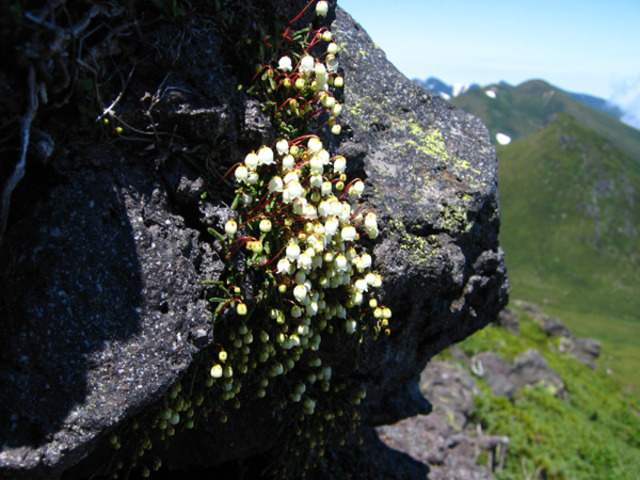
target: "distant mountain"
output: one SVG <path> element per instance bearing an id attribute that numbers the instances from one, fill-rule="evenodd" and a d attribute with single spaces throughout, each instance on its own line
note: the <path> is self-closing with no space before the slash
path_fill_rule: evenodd
<path id="1" fill-rule="evenodd" d="M 504 84 L 493 85 L 466 92 L 451 99 L 451 103 L 462 109 L 479 116 L 489 128 L 494 138 L 500 139 L 500 133 L 505 139 L 518 140 L 541 130 L 556 116 L 562 113 L 570 115 L 579 124 L 590 129 L 607 138 L 633 158 L 640 161 L 640 131 L 622 123 L 613 117 L 591 107 L 561 90 L 541 80 L 531 80 L 515 87 Z"/>
<path id="2" fill-rule="evenodd" d="M 601 111 L 621 121 L 625 113 L 620 107 L 607 100 L 586 94 L 566 92 L 574 98 L 591 107 Z"/>
<path id="3" fill-rule="evenodd" d="M 522 298 L 589 315 L 597 314 L 628 321 L 640 319 L 640 208 L 640 161 L 621 149 L 612 140 L 593 131 L 564 113 L 558 113 L 544 128 L 498 149 L 500 190 L 502 211 L 501 243 L 506 252 L 514 298 Z M 539 111 L 520 101 L 522 109 L 509 112 L 502 110 L 506 118 L 500 128 L 507 128 L 509 119 L 513 119 L 521 130 L 538 128 L 546 106 L 543 101 Z M 541 97 L 549 104 L 555 102 L 564 104 L 560 94 L 544 90 Z M 488 111 L 493 120 L 502 118 Z M 498 91 L 498 99 L 508 96 Z M 583 118 L 591 124 L 596 121 Z M 627 128 L 622 123 L 617 128 Z"/>
<path id="4" fill-rule="evenodd" d="M 413 81 L 424 88 L 449 100 L 469 91 L 482 88 L 479 84 L 475 83 L 471 84 L 458 84 L 450 85 L 435 77 L 430 77 L 425 80 L 415 78 Z M 620 107 L 605 99 L 587 94 L 568 92 L 564 92 L 572 97 L 587 105 L 608 115 L 618 120 L 622 119 L 625 113 Z M 501 81 L 497 85 L 510 86 L 508 83 Z"/>
<path id="5" fill-rule="evenodd" d="M 425 80 L 417 79 L 413 79 L 414 82 L 426 89 L 439 95 L 448 100 L 470 90 L 481 88 L 479 84 L 464 84 L 460 83 L 452 85 L 447 84 L 435 77 L 430 77 Z"/>

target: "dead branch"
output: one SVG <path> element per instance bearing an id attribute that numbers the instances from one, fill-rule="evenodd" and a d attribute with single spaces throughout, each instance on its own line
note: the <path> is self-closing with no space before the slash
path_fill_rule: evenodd
<path id="1" fill-rule="evenodd" d="M 6 182 L 2 194 L 2 205 L 0 213 L 0 247 L 1 245 L 7 224 L 11 197 L 12 192 L 23 177 L 25 173 L 27 152 L 29 144 L 31 127 L 39 105 L 34 66 L 32 65 L 29 69 L 28 79 L 29 89 L 29 105 L 27 111 L 23 117 L 21 123 L 21 129 L 22 145 L 20 158 L 14 169 L 13 173 Z"/>

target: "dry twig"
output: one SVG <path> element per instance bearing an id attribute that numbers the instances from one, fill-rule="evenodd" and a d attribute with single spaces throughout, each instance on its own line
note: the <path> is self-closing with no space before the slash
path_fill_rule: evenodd
<path id="1" fill-rule="evenodd" d="M 29 105 L 27 111 L 23 117 L 21 123 L 21 129 L 22 145 L 20 158 L 14 169 L 13 173 L 5 183 L 2 194 L 2 204 L 0 214 L 0 245 L 1 247 L 4 233 L 6 229 L 12 192 L 23 177 L 25 173 L 27 152 L 29 146 L 31 126 L 36 114 L 39 105 L 35 75 L 35 69 L 33 65 L 29 68 L 28 80 L 29 88 Z"/>

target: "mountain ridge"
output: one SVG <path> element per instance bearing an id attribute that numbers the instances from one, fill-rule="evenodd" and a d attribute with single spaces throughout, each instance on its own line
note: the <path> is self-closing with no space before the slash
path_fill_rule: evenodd
<path id="1" fill-rule="evenodd" d="M 482 85 L 476 82 L 468 84 L 458 83 L 450 85 L 438 78 L 432 76 L 425 79 L 413 78 L 413 81 L 422 87 L 435 93 L 448 100 L 472 90 L 483 88 Z M 581 92 L 571 92 L 567 90 L 562 90 L 566 93 L 577 100 L 614 118 L 621 121 L 625 114 L 625 112 L 620 106 L 609 100 L 593 95 Z M 499 85 L 514 86 L 504 81 L 500 81 L 486 85 L 485 87 Z"/>
<path id="2" fill-rule="evenodd" d="M 504 84 L 497 84 L 470 91 L 452 99 L 451 103 L 460 108 L 479 116 L 489 128 L 494 138 L 499 133 L 505 134 L 514 140 L 524 137 L 544 128 L 555 114 L 564 113 L 573 117 L 580 124 L 608 138 L 623 149 L 633 158 L 640 162 L 640 131 L 621 122 L 603 112 L 585 104 L 558 88 L 542 80 L 531 80 L 514 87 Z M 493 92 L 489 97 L 487 91 Z"/>

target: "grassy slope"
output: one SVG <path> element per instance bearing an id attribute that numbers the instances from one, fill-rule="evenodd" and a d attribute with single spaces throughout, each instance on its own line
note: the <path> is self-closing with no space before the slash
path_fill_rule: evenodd
<path id="1" fill-rule="evenodd" d="M 518 480 L 523 478 L 523 460 L 527 472 L 534 478 L 533 472 L 540 469 L 543 479 L 590 479 L 611 480 L 640 478 L 640 400 L 624 391 L 622 385 L 602 368 L 591 370 L 570 357 L 558 353 L 558 339 L 544 335 L 537 324 L 527 317 L 521 317 L 520 335 L 514 335 L 499 327 L 490 327 L 458 344 L 469 356 L 481 351 L 495 351 L 506 360 L 513 361 L 515 356 L 531 348 L 536 348 L 541 352 L 551 368 L 558 372 L 565 382 L 567 399 L 557 398 L 543 388 L 522 388 L 512 400 L 492 395 L 486 384 L 479 379 L 483 394 L 476 396 L 474 411 L 475 420 L 481 423 L 487 433 L 510 436 L 505 471 L 494 473 L 498 480 Z"/>
<path id="2" fill-rule="evenodd" d="M 640 161 L 640 131 L 626 125 L 604 113 L 588 106 L 555 87 L 541 80 L 532 80 L 515 87 L 501 84 L 490 87 L 497 92 L 497 98 L 493 99 L 484 94 L 487 88 L 469 91 L 451 100 L 454 105 L 481 117 L 495 138 L 495 133 L 502 132 L 516 139 L 522 138 L 543 128 L 554 114 L 565 113 L 575 118 L 577 122 L 608 138 L 634 158 Z"/>
<path id="3" fill-rule="evenodd" d="M 545 129 L 499 149 L 500 174 L 499 181 L 502 209 L 501 242 L 506 252 L 513 296 L 543 305 L 549 312 L 565 321 L 578 335 L 595 337 L 605 342 L 603 354 L 611 357 L 611 367 L 640 393 L 640 296 L 640 163 L 616 148 L 606 139 L 578 124 L 570 117 L 561 115 Z"/>

